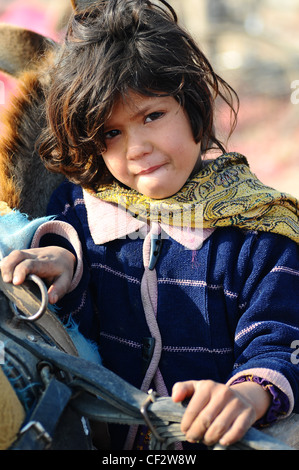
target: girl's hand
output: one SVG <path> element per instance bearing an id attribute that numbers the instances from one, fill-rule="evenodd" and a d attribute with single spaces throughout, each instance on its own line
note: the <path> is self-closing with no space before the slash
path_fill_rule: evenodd
<path id="1" fill-rule="evenodd" d="M 23 250 L 16 250 L 12 252 L 0 262 L 0 267 L 2 275 L 3 281 L 17 285 L 23 284 L 28 274 L 35 274 L 44 280 L 48 287 L 49 303 L 53 304 L 66 294 L 70 286 L 73 277 L 75 262 L 76 260 L 74 255 L 66 249 L 56 246 L 45 247 Z"/>
<path id="2" fill-rule="evenodd" d="M 200 381 L 195 381 L 179 382 L 174 385 L 172 395 L 173 401 L 178 402 L 182 401 L 187 398 L 191 398 L 183 417 L 181 424 L 181 431 L 186 434 L 186 440 L 193 443 L 201 441 L 208 446 L 214 445 L 219 442 L 226 447 L 240 440 L 251 426 L 260 418 L 265 414 L 271 402 L 270 394 L 259 385 L 253 382 L 245 382 L 231 386 L 226 385 L 214 382 L 210 380 L 204 380 Z"/>

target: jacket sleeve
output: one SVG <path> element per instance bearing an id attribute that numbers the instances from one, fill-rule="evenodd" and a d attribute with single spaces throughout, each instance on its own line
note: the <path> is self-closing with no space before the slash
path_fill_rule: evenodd
<path id="1" fill-rule="evenodd" d="M 55 219 L 45 223 L 38 228 L 32 241 L 32 247 L 56 245 L 61 246 L 71 251 L 75 254 L 77 262 L 72 282 L 69 291 L 57 304 L 57 308 L 56 312 L 66 324 L 71 318 L 79 325 L 79 329 L 84 336 L 97 342 L 98 320 L 93 305 L 92 295 L 90 287 L 90 279 L 88 266 L 86 260 L 86 249 L 84 233 L 82 226 L 82 221 L 84 218 L 84 206 L 81 188 L 70 183 L 66 182 L 53 194 L 48 209 L 49 215 L 54 215 Z M 81 207 L 78 213 L 78 206 Z"/>
<path id="2" fill-rule="evenodd" d="M 246 279 L 243 289 L 241 302 L 243 310 L 239 319 L 235 335 L 235 368 L 228 382 L 230 384 L 239 377 L 248 375 L 257 376 L 267 380 L 287 395 L 290 404 L 289 413 L 293 410 L 299 413 L 299 367 L 294 358 L 294 346 L 299 339 L 299 248 L 295 243 L 282 236 L 262 233 L 257 235 L 249 257 Z"/>

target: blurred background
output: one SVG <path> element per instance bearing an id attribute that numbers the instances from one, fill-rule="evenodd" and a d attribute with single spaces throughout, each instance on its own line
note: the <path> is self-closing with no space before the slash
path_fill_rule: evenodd
<path id="1" fill-rule="evenodd" d="M 240 152 L 247 156 L 252 170 L 266 184 L 282 191 L 290 193 L 299 199 L 299 16 L 299 0 L 171 0 L 184 26 L 190 30 L 218 73 L 237 91 L 240 99 L 240 108 L 238 125 L 229 143 L 229 150 Z M 228 116 L 223 112 L 222 121 L 227 121 Z"/>
<path id="2" fill-rule="evenodd" d="M 177 12 L 180 22 L 191 32 L 219 75 L 223 77 L 238 93 L 240 100 L 240 109 L 237 129 L 229 141 L 228 150 L 242 152 L 248 159 L 252 170 L 264 183 L 299 198 L 299 25 L 299 0 L 198 0 L 168 0 Z M 70 0 L 0 0 L 0 21 L 20 25 L 58 40 L 63 36 L 65 26 L 70 10 Z M 13 83 L 0 75 L 0 81 L 6 85 L 0 92 L 0 109 L 8 105 L 10 96 L 14 91 Z M 224 133 L 229 116 L 226 110 L 220 108 L 218 115 L 221 128 Z"/>

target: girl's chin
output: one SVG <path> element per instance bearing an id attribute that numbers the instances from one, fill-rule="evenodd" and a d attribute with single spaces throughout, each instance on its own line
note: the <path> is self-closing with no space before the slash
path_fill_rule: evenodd
<path id="1" fill-rule="evenodd" d="M 180 190 L 180 188 L 177 184 L 173 185 L 173 178 L 171 179 L 170 175 L 166 178 L 161 179 L 155 178 L 148 178 L 144 175 L 143 177 L 139 179 L 137 186 L 137 191 L 147 197 L 158 200 L 161 199 L 165 199 L 170 197 Z"/>
<path id="2" fill-rule="evenodd" d="M 140 193 L 149 198 L 156 200 L 166 199 L 172 196 L 177 192 L 175 190 L 174 192 L 172 191 L 166 192 L 166 191 L 162 189 L 160 190 L 151 190 L 149 191 L 145 190 L 139 191 Z"/>

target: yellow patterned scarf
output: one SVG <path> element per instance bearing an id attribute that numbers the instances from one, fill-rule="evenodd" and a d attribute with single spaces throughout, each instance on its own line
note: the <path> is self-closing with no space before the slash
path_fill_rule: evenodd
<path id="1" fill-rule="evenodd" d="M 247 159 L 238 153 L 229 153 L 221 156 L 212 161 L 193 177 L 189 179 L 181 190 L 172 197 L 161 200 L 150 199 L 134 190 L 124 187 L 115 182 L 111 184 L 101 186 L 93 195 L 107 202 L 116 203 L 142 220 L 161 221 L 170 225 L 209 228 L 217 227 L 234 226 L 244 229 L 277 233 L 286 236 L 299 243 L 299 202 L 294 197 L 277 191 L 262 184 L 250 170 Z"/>

